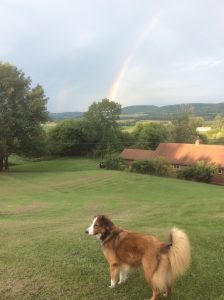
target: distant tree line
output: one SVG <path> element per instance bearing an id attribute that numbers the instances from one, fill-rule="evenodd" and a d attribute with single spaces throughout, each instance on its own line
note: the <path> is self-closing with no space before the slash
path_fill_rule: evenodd
<path id="1" fill-rule="evenodd" d="M 155 150 L 161 142 L 195 143 L 198 138 L 204 143 L 208 143 L 206 136 L 197 133 L 196 128 L 202 125 L 202 118 L 194 117 L 191 111 L 185 109 L 174 116 L 173 120 L 170 124 L 166 125 L 157 122 L 143 123 L 137 124 L 132 132 L 123 131 L 119 126 L 117 121 L 121 110 L 120 104 L 104 98 L 102 101 L 93 103 L 81 119 L 75 120 L 66 120 L 59 123 L 48 132 L 49 150 L 52 155 L 88 155 L 104 156 L 108 154 L 121 151 L 125 147 Z"/>

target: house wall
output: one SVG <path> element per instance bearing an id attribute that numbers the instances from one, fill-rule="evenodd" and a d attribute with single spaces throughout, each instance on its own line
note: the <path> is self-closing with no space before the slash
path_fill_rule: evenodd
<path id="1" fill-rule="evenodd" d="M 218 174 L 218 173 L 214 175 L 211 182 L 215 184 L 217 184 L 224 185 L 224 168 L 222 168 L 222 174 Z"/>

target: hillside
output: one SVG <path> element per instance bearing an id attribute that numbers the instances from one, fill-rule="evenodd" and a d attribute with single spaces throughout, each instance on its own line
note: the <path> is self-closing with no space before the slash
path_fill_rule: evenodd
<path id="1" fill-rule="evenodd" d="M 206 119 L 212 119 L 218 114 L 220 114 L 224 116 L 224 103 L 211 104 L 209 103 L 188 103 L 184 104 L 181 104 L 162 106 L 161 107 L 148 105 L 131 106 L 125 107 L 122 110 L 122 118 L 130 118 L 130 115 L 136 115 L 141 114 L 141 116 L 136 116 L 137 119 L 157 119 L 159 120 L 170 119 L 174 113 L 178 112 L 181 108 L 186 107 L 191 107 L 195 115 L 204 117 Z"/>
<path id="2" fill-rule="evenodd" d="M 83 112 L 64 112 L 62 113 L 50 113 L 49 116 L 50 114 L 50 119 L 54 121 L 67 119 L 74 118 L 80 118 L 83 114 Z"/>
<path id="3" fill-rule="evenodd" d="M 186 106 L 187 107 L 191 107 L 195 115 L 200 116 L 208 120 L 214 119 L 217 114 L 224 116 L 224 102 L 222 103 L 214 103 L 216 104 L 208 103 L 191 103 L 171 105 L 161 106 L 162 107 L 151 105 L 136 105 L 124 107 L 121 114 L 121 119 L 129 119 L 133 117 L 137 120 L 167 120 L 172 118 L 173 114 L 177 112 L 182 108 Z M 83 114 L 83 112 L 64 112 L 62 113 L 50 113 L 50 118 L 54 121 L 56 121 L 71 118 L 80 118 Z"/>
<path id="4" fill-rule="evenodd" d="M 86 300 L 119 299 L 126 300 L 149 299 L 151 292 L 145 281 L 141 270 L 133 270 L 125 284 L 114 289 L 108 288 L 110 281 L 108 266 L 101 250 L 100 242 L 95 238 L 87 236 L 85 230 L 95 215 L 103 213 L 108 214 L 117 225 L 129 230 L 156 235 L 163 241 L 167 242 L 170 228 L 177 226 L 186 231 L 190 238 L 192 249 L 192 264 L 188 272 L 174 284 L 172 300 L 223 300 L 223 281 L 224 249 L 223 220 L 224 214 L 223 187 L 167 178 L 162 178 L 126 172 L 100 170 L 96 161 L 82 158 L 64 158 L 49 161 L 31 162 L 26 161 L 11 167 L 8 172 L 0 174 L 1 184 L 0 213 L 0 257 L 0 291 L 1 299 L 10 300 L 57 300 Z"/>

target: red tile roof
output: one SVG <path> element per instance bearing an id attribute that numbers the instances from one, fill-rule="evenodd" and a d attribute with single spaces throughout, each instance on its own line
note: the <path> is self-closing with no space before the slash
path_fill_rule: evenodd
<path id="1" fill-rule="evenodd" d="M 155 151 L 148 150 L 134 149 L 124 149 L 120 156 L 125 159 L 130 160 L 149 160 L 153 158 L 158 156 L 162 156 L 174 164 L 187 165 L 191 165 L 195 163 L 200 160 L 207 162 L 213 163 L 219 166 L 224 168 L 224 146 L 218 145 L 206 145 L 202 144 L 198 145 L 194 144 L 170 143 L 160 143 Z"/>
<path id="2" fill-rule="evenodd" d="M 149 160 L 153 158 L 157 155 L 156 152 L 156 151 L 149 150 L 135 149 L 128 149 L 126 147 L 120 155 L 120 157 L 121 157 L 127 160 Z"/>
<path id="3" fill-rule="evenodd" d="M 224 167 L 224 146 L 218 145 L 210 145 L 198 144 L 200 145 L 192 144 L 170 143 L 160 143 L 156 150 L 157 154 L 164 157 L 173 163 L 184 165 L 191 165 L 196 163 L 197 161 L 202 160 L 208 163 L 213 163 L 221 167 Z"/>

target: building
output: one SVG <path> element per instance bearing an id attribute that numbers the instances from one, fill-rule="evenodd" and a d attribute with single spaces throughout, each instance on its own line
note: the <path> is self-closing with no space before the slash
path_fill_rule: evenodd
<path id="1" fill-rule="evenodd" d="M 211 127 L 197 127 L 196 130 L 197 132 L 202 133 L 206 132 L 211 131 Z"/>
<path id="2" fill-rule="evenodd" d="M 156 151 L 149 150 L 135 149 L 125 148 L 121 154 L 119 155 L 127 161 L 129 165 L 135 160 L 150 160 L 156 157 L 157 156 Z"/>
<path id="3" fill-rule="evenodd" d="M 192 166 L 198 161 L 204 161 L 207 163 L 212 163 L 217 167 L 216 172 L 212 179 L 212 182 L 218 184 L 224 184 L 224 146 L 220 145 L 207 145 L 201 144 L 197 140 L 195 144 L 173 143 L 160 143 L 155 151 L 150 150 L 132 149 L 124 149 L 120 156 L 126 160 L 130 163 L 135 160 L 149 160 L 159 156 L 165 158 L 177 169 L 188 166 Z"/>

